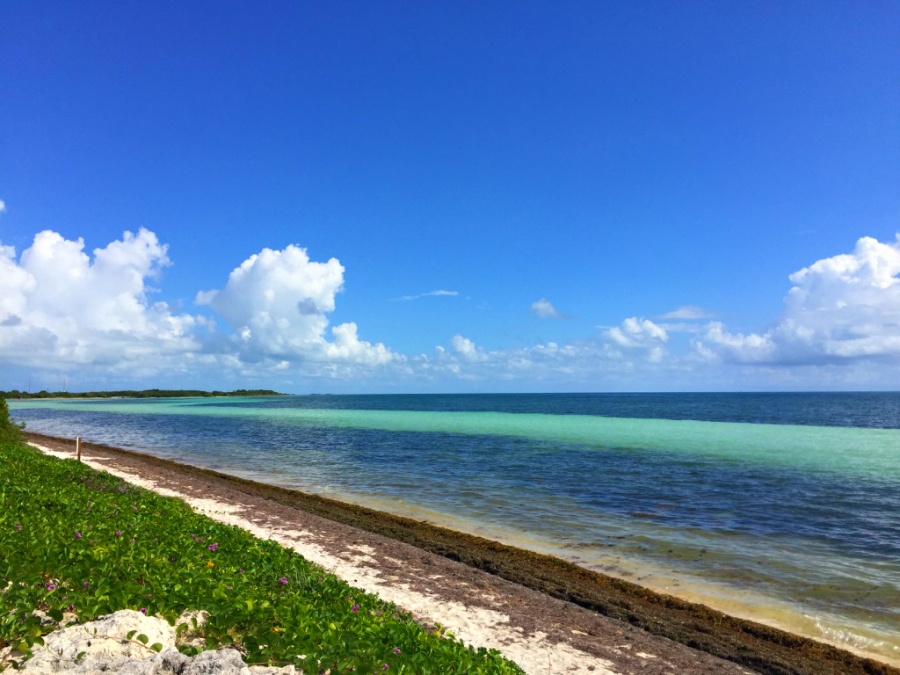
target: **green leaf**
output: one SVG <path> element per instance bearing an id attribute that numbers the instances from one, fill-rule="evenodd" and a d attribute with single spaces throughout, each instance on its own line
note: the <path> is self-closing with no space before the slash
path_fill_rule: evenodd
<path id="1" fill-rule="evenodd" d="M 126 638 L 127 640 L 131 640 L 137 632 L 137 630 L 131 630 L 126 634 Z"/>
<path id="2" fill-rule="evenodd" d="M 138 634 L 136 638 L 138 641 L 145 645 L 148 643 L 149 639 L 145 634 Z"/>
<path id="3" fill-rule="evenodd" d="M 157 652 L 161 652 L 163 648 L 162 644 L 157 642 L 150 646 L 150 649 Z"/>

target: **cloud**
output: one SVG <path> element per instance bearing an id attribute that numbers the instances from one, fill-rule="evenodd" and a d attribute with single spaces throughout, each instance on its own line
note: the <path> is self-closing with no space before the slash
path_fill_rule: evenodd
<path id="1" fill-rule="evenodd" d="M 657 318 L 664 320 L 699 320 L 714 319 L 716 315 L 707 311 L 700 307 L 691 305 L 682 306 L 677 309 L 661 315 Z"/>
<path id="2" fill-rule="evenodd" d="M 476 346 L 474 342 L 460 334 L 455 334 L 451 340 L 451 345 L 455 353 L 462 357 L 466 361 L 474 362 L 487 360 L 488 356 Z"/>
<path id="3" fill-rule="evenodd" d="M 646 352 L 648 359 L 653 362 L 660 362 L 665 354 L 665 344 L 669 338 L 666 330 L 662 327 L 647 319 L 639 319 L 635 317 L 624 319 L 621 325 L 607 330 L 603 334 L 604 338 L 615 347 L 630 350 L 638 350 Z"/>
<path id="4" fill-rule="evenodd" d="M 847 363 L 868 358 L 900 363 L 900 236 L 892 243 L 882 243 L 869 237 L 859 239 L 852 253 L 823 259 L 790 275 L 792 286 L 785 298 L 782 314 L 772 327 L 761 333 L 731 333 L 719 322 L 711 323 L 702 339 L 695 345 L 701 354 L 739 363 L 810 364 Z"/>
<path id="5" fill-rule="evenodd" d="M 6 211 L 6 205 L 4 201 L 2 200 L 0 200 L 0 213 L 2 213 Z"/>
<path id="6" fill-rule="evenodd" d="M 270 372 L 293 372 L 301 375 L 351 378 L 378 366 L 405 360 L 383 345 L 360 340 L 357 324 L 350 321 L 330 328 L 327 314 L 335 309 L 335 297 L 343 286 L 344 269 L 335 258 L 325 262 L 312 262 L 304 249 L 292 245 L 280 251 L 264 249 L 232 271 L 223 289 L 197 293 L 197 304 L 210 306 L 233 330 L 225 333 L 204 316 L 176 312 L 165 302 L 151 302 L 149 282 L 157 279 L 170 262 L 165 245 L 150 231 L 142 228 L 136 235 L 126 231 L 121 239 L 86 254 L 83 239 L 69 240 L 50 230 L 39 233 L 18 260 L 14 247 L 0 245 L 0 359 L 12 365 L 45 369 L 93 368 L 98 372 L 151 376 L 158 373 L 225 372 L 241 376 L 256 376 Z"/>
<path id="7" fill-rule="evenodd" d="M 404 296 L 394 299 L 396 301 L 412 301 L 427 297 L 439 297 L 443 296 L 450 297 L 456 297 L 460 294 L 456 291 L 446 290 L 435 290 L 429 292 L 416 295 L 410 295 Z"/>
<path id="8" fill-rule="evenodd" d="M 207 381 L 213 388 L 254 379 L 272 387 L 297 388 L 299 381 L 342 380 L 349 391 L 360 385 L 452 391 L 459 386 L 497 390 L 534 389 L 601 390 L 628 389 L 743 388 L 754 381 L 759 389 L 776 382 L 785 387 L 820 386 L 862 388 L 893 386 L 900 364 L 900 239 L 885 244 L 871 238 L 860 238 L 852 252 L 820 260 L 792 274 L 781 314 L 764 330 L 743 333 L 734 331 L 700 307 L 687 305 L 661 316 L 671 324 L 633 316 L 592 336 L 566 343 L 549 342 L 511 348 L 485 349 L 459 331 L 431 354 L 403 356 L 381 343 L 364 340 L 355 321 L 332 324 L 329 318 L 343 289 L 345 269 L 336 258 L 315 262 L 297 245 L 259 251 L 232 270 L 219 288 L 196 294 L 197 303 L 208 307 L 217 319 L 179 312 L 165 302 L 154 302 L 152 287 L 171 264 L 167 248 L 152 232 L 144 229 L 86 253 L 83 239 L 69 240 L 52 231 L 40 232 L 19 257 L 13 247 L 0 245 L 0 360 L 4 366 L 106 375 L 157 386 L 164 377 L 175 386 Z M 533 313 L 546 319 L 560 315 L 544 298 L 532 304 Z M 456 291 L 434 291 L 416 297 L 456 295 Z"/>
<path id="9" fill-rule="evenodd" d="M 333 342 L 325 344 L 326 355 L 331 359 L 336 359 L 373 366 L 386 364 L 402 358 L 380 343 L 376 345 L 360 340 L 357 334 L 357 323 L 349 322 L 332 327 Z"/>
<path id="10" fill-rule="evenodd" d="M 485 350 L 458 332 L 451 338 L 449 348 L 437 346 L 433 358 L 421 354 L 405 364 L 407 371 L 419 381 L 450 379 L 485 385 L 493 389 L 525 383 L 530 390 L 541 385 L 553 388 L 596 390 L 613 381 L 619 387 L 641 369 L 649 373 L 665 372 L 673 369 L 673 363 L 666 363 L 664 343 L 667 338 L 665 331 L 649 321 L 633 318 L 599 336 L 586 340 L 564 344 L 549 341 L 525 347 Z"/>
<path id="11" fill-rule="evenodd" d="M 325 262 L 311 262 L 306 250 L 293 244 L 281 250 L 265 249 L 251 256 L 231 272 L 224 289 L 197 293 L 197 304 L 208 305 L 227 321 L 235 333 L 232 344 L 243 360 L 251 362 L 268 359 L 304 362 L 308 372 L 322 372 L 315 366 L 335 362 L 352 363 L 369 366 L 383 365 L 399 357 L 382 344 L 375 345 L 359 339 L 357 325 L 353 323 L 342 324 L 331 328 L 332 341 L 327 341 L 328 314 L 335 309 L 335 296 L 342 290 L 344 268 L 335 257 Z"/>
<path id="12" fill-rule="evenodd" d="M 142 228 L 136 235 L 125 231 L 123 238 L 93 252 L 93 258 L 84 253 L 84 240 L 67 240 L 50 229 L 39 233 L 17 262 L 14 247 L 0 246 L 0 354 L 20 365 L 62 367 L 81 364 L 104 364 L 119 368 L 150 358 L 193 353 L 199 348 L 192 331 L 205 319 L 174 313 L 166 303 L 150 303 L 146 280 L 154 278 L 170 263 L 166 249 L 152 232 Z"/>
<path id="13" fill-rule="evenodd" d="M 532 315 L 540 319 L 557 319 L 563 317 L 548 300 L 542 298 L 532 303 L 530 310 Z"/>

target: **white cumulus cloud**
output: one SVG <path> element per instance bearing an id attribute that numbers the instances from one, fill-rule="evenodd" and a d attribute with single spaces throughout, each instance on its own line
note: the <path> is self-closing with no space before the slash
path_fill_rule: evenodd
<path id="1" fill-rule="evenodd" d="M 475 345 L 473 341 L 459 334 L 455 334 L 451 340 L 451 345 L 455 353 L 459 355 L 466 361 L 482 361 L 486 359 L 487 355 Z"/>
<path id="2" fill-rule="evenodd" d="M 629 350 L 638 350 L 645 351 L 649 360 L 653 362 L 660 362 L 665 354 L 665 344 L 668 340 L 667 330 L 648 319 L 639 319 L 634 316 L 626 319 L 618 326 L 606 330 L 603 335 L 608 341 L 617 347 Z"/>
<path id="3" fill-rule="evenodd" d="M 697 343 L 699 349 L 732 361 L 795 364 L 819 364 L 847 362 L 862 359 L 900 361 L 900 237 L 891 243 L 883 243 L 869 237 L 859 238 L 853 252 L 823 259 L 789 276 L 793 285 L 785 298 L 783 313 L 774 325 L 763 333 L 729 333 L 721 323 L 711 323 L 703 339 Z"/>
<path id="4" fill-rule="evenodd" d="M 281 250 L 265 249 L 251 256 L 231 272 L 224 289 L 202 292 L 197 295 L 197 302 L 211 307 L 231 325 L 236 337 L 238 350 L 244 360 L 270 359 L 322 363 L 335 360 L 373 366 L 384 364 L 398 357 L 382 344 L 374 345 L 358 338 L 356 323 L 346 323 L 331 328 L 333 341 L 328 341 L 326 334 L 329 322 L 327 314 L 335 309 L 335 296 L 342 290 L 344 268 L 336 258 L 321 263 L 310 260 L 306 250 L 293 244 Z"/>
<path id="5" fill-rule="evenodd" d="M 163 375 L 173 382 L 230 380 L 237 386 L 254 379 L 276 388 L 319 378 L 451 390 L 461 382 L 471 388 L 584 389 L 710 387 L 741 388 L 745 383 L 820 386 L 826 377 L 831 386 L 892 387 L 900 368 L 900 238 L 884 243 L 868 237 L 859 240 L 852 252 L 820 260 L 792 274 L 781 313 L 765 331 L 735 332 L 701 307 L 687 304 L 652 320 L 633 315 L 595 335 L 565 343 L 549 341 L 527 346 L 486 349 L 458 332 L 431 355 L 403 356 L 381 343 L 363 340 L 356 322 L 331 323 L 346 270 L 336 258 L 314 262 L 303 248 L 292 244 L 280 250 L 264 249 L 234 268 L 216 289 L 197 293 L 196 303 L 209 307 L 217 321 L 181 312 L 164 302 L 153 301 L 153 285 L 170 264 L 167 248 L 153 232 L 143 229 L 88 252 L 82 239 L 70 240 L 50 230 L 37 234 L 20 256 L 13 247 L 0 245 L 0 369 L 10 366 L 75 373 L 80 369 L 115 377 L 141 378 L 153 387 Z M 547 319 L 563 316 L 543 297 L 531 305 L 533 315 Z M 455 291 L 438 290 L 408 298 L 458 295 Z"/>
<path id="6" fill-rule="evenodd" d="M 192 335 L 195 327 L 204 320 L 189 315 L 175 314 L 167 304 L 149 302 L 147 280 L 156 277 L 161 269 L 170 264 L 166 249 L 152 232 L 142 228 L 137 234 L 125 232 L 123 238 L 93 251 L 93 258 L 84 252 L 84 240 L 68 240 L 50 230 L 39 232 L 17 262 L 13 247 L 0 246 L 0 353 L 21 365 L 47 366 L 52 364 L 61 367 L 79 364 L 108 364 L 119 367 L 150 357 L 194 352 L 198 346 Z"/>
<path id="7" fill-rule="evenodd" d="M 542 298 L 532 303 L 530 310 L 532 315 L 540 319 L 551 319 L 562 318 L 562 316 L 548 300 Z"/>

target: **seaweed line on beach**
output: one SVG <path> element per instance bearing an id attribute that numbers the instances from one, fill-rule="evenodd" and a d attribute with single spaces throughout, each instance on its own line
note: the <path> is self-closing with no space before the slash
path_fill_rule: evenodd
<path id="1" fill-rule="evenodd" d="M 421 521 L 286 488 L 266 484 L 215 471 L 110 446 L 85 443 L 84 447 L 120 455 L 189 475 L 221 481 L 241 492 L 399 541 L 486 572 L 506 580 L 620 621 L 767 675 L 820 675 L 844 673 L 874 675 L 900 675 L 900 669 L 852 653 L 827 644 L 754 622 L 733 617 L 704 606 L 655 592 L 633 583 L 583 568 L 555 557 L 525 550 Z M 28 432 L 27 437 L 39 442 L 59 442 L 63 439 Z"/>

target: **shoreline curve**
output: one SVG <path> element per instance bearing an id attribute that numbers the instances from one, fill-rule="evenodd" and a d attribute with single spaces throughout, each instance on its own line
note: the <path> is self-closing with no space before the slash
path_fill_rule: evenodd
<path id="1" fill-rule="evenodd" d="M 748 620 L 736 618 L 710 608 L 656 592 L 633 583 L 581 567 L 550 555 L 529 551 L 425 522 L 283 487 L 275 486 L 130 450 L 83 442 L 83 451 L 98 452 L 127 461 L 135 468 L 156 469 L 216 483 L 226 488 L 278 505 L 393 540 L 466 566 L 618 622 L 767 675 L 846 673 L 873 675 L 900 675 L 899 668 L 827 644 Z M 72 452 L 72 440 L 26 431 L 27 440 Z"/>

